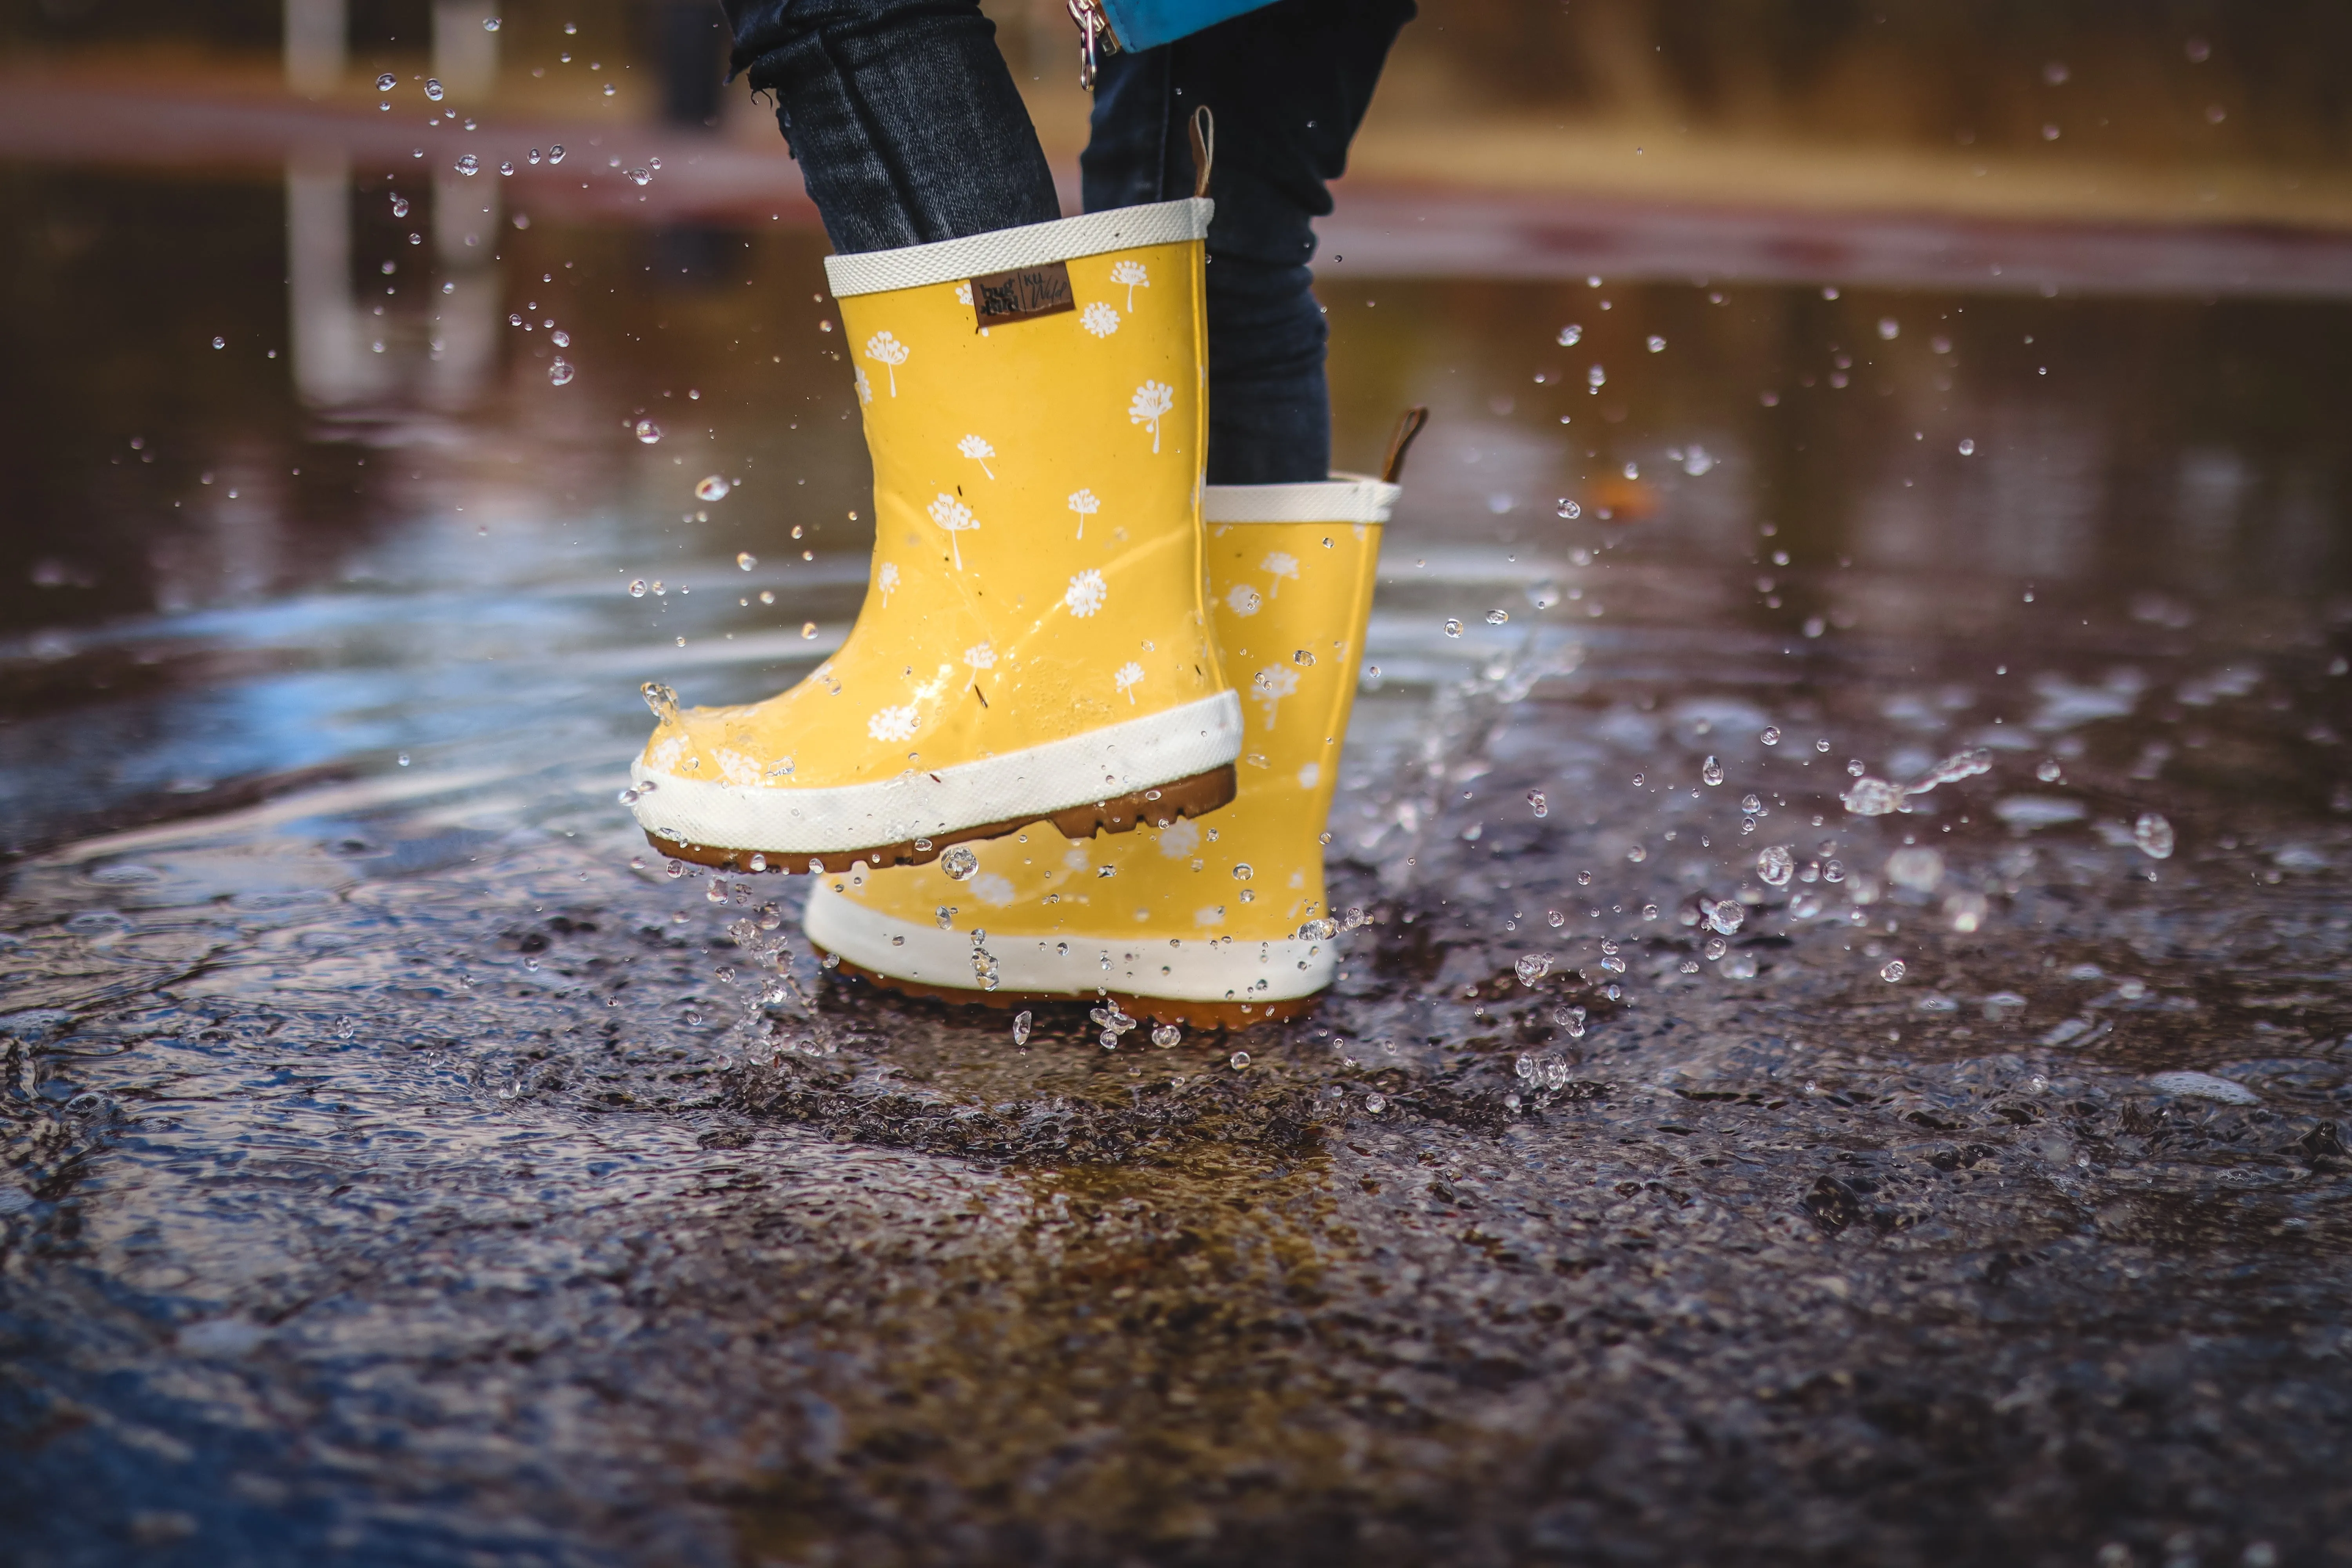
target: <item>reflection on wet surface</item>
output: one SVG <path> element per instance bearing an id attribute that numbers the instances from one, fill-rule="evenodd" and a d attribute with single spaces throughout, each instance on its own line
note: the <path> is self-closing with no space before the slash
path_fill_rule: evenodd
<path id="1" fill-rule="evenodd" d="M 863 460 L 808 235 L 514 226 L 431 186 L 300 166 L 276 184 L 171 184 L 11 171 L 9 389 L 0 436 L 19 498 L 5 551 L 5 1165 L 0 1180 L 1 1505 L 26 1561 L 739 1562 L 1685 1561 L 2022 1562 L 2318 1561 L 2340 1509 L 2348 1046 L 2347 479 L 2333 408 L 2352 344 L 2342 306 L 1664 284 L 1329 279 L 1343 459 L 1366 466 L 1401 404 L 1434 405 L 1387 549 L 1329 849 L 1345 973 L 1318 1016 L 1246 1034 L 1100 1049 L 1083 1006 L 959 1014 L 826 975 L 798 937 L 799 880 L 667 873 L 614 801 L 653 678 L 708 703 L 777 690 L 838 641 L 863 584 Z"/>

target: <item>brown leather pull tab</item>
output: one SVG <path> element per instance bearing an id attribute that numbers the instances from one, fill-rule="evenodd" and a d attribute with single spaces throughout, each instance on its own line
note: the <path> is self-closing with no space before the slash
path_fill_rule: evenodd
<path id="1" fill-rule="evenodd" d="M 1205 199 L 1209 192 L 1214 149 L 1214 132 L 1213 118 L 1207 105 L 1200 105 L 1195 110 L 1189 122 L 1191 148 L 1195 175 L 1193 196 Z"/>
<path id="2" fill-rule="evenodd" d="M 1402 415 L 1391 437 L 1380 472 L 1381 480 L 1390 483 L 1399 483 L 1409 448 L 1428 422 L 1429 415 L 1426 405 L 1413 405 Z"/>

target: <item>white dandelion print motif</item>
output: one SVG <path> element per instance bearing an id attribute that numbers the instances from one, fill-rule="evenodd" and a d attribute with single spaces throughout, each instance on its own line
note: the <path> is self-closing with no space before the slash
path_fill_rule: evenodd
<path id="1" fill-rule="evenodd" d="M 911 705 L 884 708 L 877 712 L 869 719 L 867 729 L 870 738 L 881 742 L 900 742 L 912 739 L 917 730 L 917 709 Z"/>
<path id="2" fill-rule="evenodd" d="M 1297 580 L 1299 575 L 1299 566 L 1296 558 L 1286 552 L 1276 552 L 1268 554 L 1260 567 L 1276 581 L 1269 589 L 1267 597 L 1276 596 L 1280 581 L 1285 579 Z"/>
<path id="3" fill-rule="evenodd" d="M 731 749 L 720 748 L 714 754 L 723 781 L 731 785 L 752 785 L 761 782 L 761 771 L 755 759 Z"/>
<path id="4" fill-rule="evenodd" d="M 983 642 L 965 650 L 962 660 L 975 671 L 992 668 L 997 662 L 997 656 L 991 644 Z"/>
<path id="5" fill-rule="evenodd" d="M 1254 616 L 1263 605 L 1263 598 L 1255 588 L 1246 584 L 1238 584 L 1226 595 L 1226 604 L 1235 615 L 1244 617 Z"/>
<path id="6" fill-rule="evenodd" d="M 1121 666 L 1114 674 L 1114 683 L 1117 689 L 1127 696 L 1132 707 L 1135 703 L 1132 689 L 1143 679 L 1145 672 L 1139 664 L 1130 661 Z"/>
<path id="7" fill-rule="evenodd" d="M 1081 618 L 1090 617 L 1101 608 L 1107 597 L 1107 586 L 1100 571 L 1089 569 L 1072 576 L 1063 601 L 1073 616 Z"/>
<path id="8" fill-rule="evenodd" d="M 1190 818 L 1180 817 L 1167 827 L 1160 830 L 1156 842 L 1159 853 L 1169 859 L 1179 859 L 1191 856 L 1201 843 L 1201 830 Z"/>
<path id="9" fill-rule="evenodd" d="M 1277 706 L 1281 700 L 1296 691 L 1300 681 L 1296 670 L 1286 666 L 1276 665 L 1261 668 L 1252 681 L 1252 695 L 1265 706 L 1266 727 L 1270 730 L 1275 723 Z"/>
<path id="10" fill-rule="evenodd" d="M 1127 310 L 1130 314 L 1134 309 L 1134 289 L 1139 287 L 1150 288 L 1148 269 L 1141 262 L 1130 259 L 1116 262 L 1110 269 L 1110 279 L 1114 285 L 1122 286 L 1127 289 Z"/>
<path id="11" fill-rule="evenodd" d="M 667 773 L 674 771 L 688 748 L 688 742 L 684 735 L 674 735 L 658 745 L 650 747 L 646 755 L 649 764 L 656 770 Z"/>
<path id="12" fill-rule="evenodd" d="M 1120 318 L 1118 309 L 1099 301 L 1087 304 L 1081 315 L 1081 325 L 1090 333 L 1099 339 L 1106 338 L 1118 331 L 1120 324 Z"/>
<path id="13" fill-rule="evenodd" d="M 869 378 L 863 367 L 854 367 L 854 385 L 861 407 L 870 405 L 874 395 Z"/>
<path id="14" fill-rule="evenodd" d="M 934 523 L 950 533 L 952 555 L 957 572 L 961 572 L 960 547 L 957 537 L 961 531 L 976 530 L 982 525 L 967 505 L 951 494 L 940 493 L 928 510 Z"/>
<path id="15" fill-rule="evenodd" d="M 968 280 L 958 283 L 954 292 L 957 302 L 962 305 L 971 306 L 973 302 L 973 294 L 971 282 Z"/>
<path id="16" fill-rule="evenodd" d="M 1173 389 L 1164 383 L 1148 380 L 1135 392 L 1129 412 L 1131 424 L 1148 424 L 1152 433 L 1152 450 L 1156 455 L 1160 449 L 1160 419 L 1173 409 Z"/>
<path id="17" fill-rule="evenodd" d="M 870 336 L 866 345 L 866 356 L 887 366 L 891 397 L 896 397 L 895 367 L 907 362 L 910 354 L 910 349 L 887 330 Z"/>
<path id="18" fill-rule="evenodd" d="M 967 435 L 959 441 L 958 447 L 960 454 L 979 463 L 984 474 L 992 480 L 994 477 L 986 461 L 996 455 L 992 444 L 977 435 Z"/>
<path id="19" fill-rule="evenodd" d="M 1099 501 L 1089 489 L 1082 489 L 1072 493 L 1067 503 L 1069 509 L 1078 515 L 1079 521 L 1076 537 L 1082 540 L 1086 520 L 1098 512 Z"/>
<path id="20" fill-rule="evenodd" d="M 877 584 L 886 607 L 888 603 L 890 595 L 898 584 L 900 575 L 898 567 L 893 563 L 885 563 L 879 567 L 877 576 Z"/>

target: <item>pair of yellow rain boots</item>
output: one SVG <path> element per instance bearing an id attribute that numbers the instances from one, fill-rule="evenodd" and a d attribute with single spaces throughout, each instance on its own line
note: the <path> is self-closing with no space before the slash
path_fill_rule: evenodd
<path id="1" fill-rule="evenodd" d="M 792 690 L 755 705 L 681 710 L 667 688 L 646 688 L 658 726 L 631 769 L 635 816 L 664 854 L 731 870 L 824 872 L 804 920 L 817 945 L 885 984 L 964 999 L 1108 994 L 1163 1020 L 1240 1025 L 1303 1009 L 1333 977 L 1332 921 L 1323 903 L 1321 846 L 1396 467 L 1418 419 L 1401 428 L 1384 479 L 1233 488 L 1202 485 L 1207 422 L 1203 243 L 1213 205 L 1201 195 L 929 245 L 828 259 L 875 468 L 876 548 L 866 599 L 844 647 Z M 1194 141 L 1205 190 L 1206 136 Z"/>

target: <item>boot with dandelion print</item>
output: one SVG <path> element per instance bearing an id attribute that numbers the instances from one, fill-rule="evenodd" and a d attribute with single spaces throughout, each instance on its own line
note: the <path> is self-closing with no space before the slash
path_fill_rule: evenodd
<path id="1" fill-rule="evenodd" d="M 1364 647 L 1381 528 L 1400 490 L 1392 480 L 1419 421 L 1417 409 L 1401 427 L 1382 479 L 1336 478 L 1324 482 L 1207 488 L 1205 493 L 1208 590 L 1219 653 L 1244 688 L 1244 737 L 1236 800 L 1205 822 L 1176 821 L 1116 840 L 1072 841 L 1043 826 L 987 844 L 958 848 L 937 865 L 825 877 L 812 892 L 803 920 L 813 944 L 841 959 L 843 973 L 918 994 L 1003 1005 L 1040 998 L 1109 997 L 1137 1016 L 1168 1025 L 1238 1027 L 1308 1010 L 1335 977 L 1341 918 L 1327 907 L 1322 840 Z"/>
<path id="2" fill-rule="evenodd" d="M 961 842 L 992 838 L 1045 820 L 1073 837 L 1200 816 L 1233 798 L 1243 703 L 1223 675 L 1203 604 L 1200 497 L 1205 432 L 1202 244 L 1212 204 L 1197 196 L 828 260 L 875 470 L 875 552 L 866 599 L 844 645 L 790 691 L 744 707 L 683 709 L 667 687 L 646 687 L 658 726 L 632 766 L 631 809 L 657 848 L 677 858 L 743 870 L 795 871 L 924 863 Z"/>

